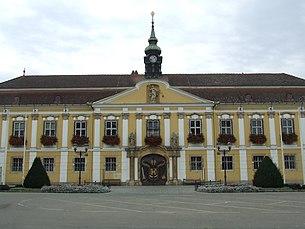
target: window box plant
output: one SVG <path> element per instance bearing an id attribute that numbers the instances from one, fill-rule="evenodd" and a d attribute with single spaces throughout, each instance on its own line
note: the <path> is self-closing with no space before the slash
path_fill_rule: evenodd
<path id="1" fill-rule="evenodd" d="M 108 145 L 114 146 L 115 145 L 119 145 L 120 143 L 120 137 L 119 139 L 118 135 L 106 136 L 105 134 L 102 140 L 102 142 Z"/>
<path id="2" fill-rule="evenodd" d="M 88 144 L 89 142 L 89 138 L 86 136 L 73 135 L 72 140 L 71 138 L 71 143 L 74 145 L 79 146 L 83 146 Z"/>
<path id="3" fill-rule="evenodd" d="M 260 145 L 264 144 L 267 140 L 266 136 L 263 134 L 250 134 L 249 138 L 252 143 L 255 144 L 260 144 Z"/>
<path id="4" fill-rule="evenodd" d="M 219 144 L 228 144 L 235 143 L 236 141 L 236 139 L 234 135 L 230 134 L 219 134 L 219 136 L 217 140 Z"/>
<path id="5" fill-rule="evenodd" d="M 145 140 L 145 144 L 151 146 L 157 146 L 161 144 L 162 142 L 162 138 L 159 136 L 146 136 L 144 142 Z"/>
<path id="6" fill-rule="evenodd" d="M 52 136 L 42 135 L 40 139 L 41 144 L 45 146 L 50 146 L 55 145 L 58 141 L 57 137 L 56 136 Z"/>
<path id="7" fill-rule="evenodd" d="M 24 145 L 24 141 L 24 137 L 19 137 L 11 135 L 9 140 L 9 144 L 13 146 L 19 147 Z M 27 144 L 27 140 L 25 143 L 26 144 Z"/>
<path id="8" fill-rule="evenodd" d="M 289 145 L 292 144 L 298 140 L 298 135 L 294 134 L 296 133 L 286 134 L 282 133 L 282 140 L 285 144 Z"/>
<path id="9" fill-rule="evenodd" d="M 188 137 L 187 139 L 188 143 L 195 144 L 199 144 L 204 142 L 204 138 L 203 134 L 195 134 L 189 133 Z"/>

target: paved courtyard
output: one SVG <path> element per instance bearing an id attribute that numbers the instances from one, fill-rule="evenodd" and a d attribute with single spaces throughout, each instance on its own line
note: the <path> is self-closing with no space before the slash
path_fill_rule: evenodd
<path id="1" fill-rule="evenodd" d="M 53 194 L 31 193 L 0 193 L 0 228 L 83 228 L 155 228 L 184 228 L 188 229 L 195 228 L 305 228 L 305 192 L 268 193 L 216 194 L 196 193 L 193 186 L 179 186 L 147 187 L 112 187 L 112 192 L 105 194 Z"/>

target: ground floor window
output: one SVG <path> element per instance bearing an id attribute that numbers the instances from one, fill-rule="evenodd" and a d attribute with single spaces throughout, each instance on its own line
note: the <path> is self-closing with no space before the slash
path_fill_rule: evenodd
<path id="1" fill-rule="evenodd" d="M 202 157 L 200 156 L 191 156 L 191 157 L 190 160 L 191 158 L 190 164 L 191 166 L 191 170 L 195 171 L 198 170 L 202 170 Z"/>
<path id="2" fill-rule="evenodd" d="M 47 172 L 53 172 L 54 170 L 54 158 L 43 158 L 43 164 L 46 171 Z"/>
<path id="3" fill-rule="evenodd" d="M 116 157 L 106 157 L 105 160 L 105 170 L 108 171 L 116 171 Z"/>
<path id="4" fill-rule="evenodd" d="M 285 169 L 296 169 L 295 155 L 284 155 L 284 159 Z"/>
<path id="5" fill-rule="evenodd" d="M 23 158 L 12 158 L 12 164 L 11 171 L 16 172 L 21 172 L 23 168 Z"/>
<path id="6" fill-rule="evenodd" d="M 85 171 L 85 158 L 74 158 L 74 171 Z"/>
<path id="7" fill-rule="evenodd" d="M 233 170 L 233 156 L 222 156 L 222 170 Z"/>
<path id="8" fill-rule="evenodd" d="M 258 169 L 261 163 L 264 158 L 264 156 L 253 156 L 253 169 L 256 170 Z"/>

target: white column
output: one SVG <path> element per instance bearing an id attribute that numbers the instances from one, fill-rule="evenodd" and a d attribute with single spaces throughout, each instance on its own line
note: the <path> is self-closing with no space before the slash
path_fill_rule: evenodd
<path id="1" fill-rule="evenodd" d="M 95 182 L 101 182 L 101 175 L 100 177 L 101 171 L 101 155 L 100 151 L 93 151 L 93 168 L 92 181 Z"/>
<path id="2" fill-rule="evenodd" d="M 142 113 L 137 113 L 136 116 L 136 143 L 138 147 L 141 147 L 142 145 Z M 141 108 L 137 108 L 137 112 L 141 111 Z"/>
<path id="3" fill-rule="evenodd" d="M 207 112 L 206 115 L 206 129 L 207 137 L 206 135 L 207 143 L 207 180 L 210 181 L 215 181 L 215 155 L 213 143 L 213 113 L 211 112 Z"/>
<path id="4" fill-rule="evenodd" d="M 68 151 L 63 151 L 61 152 L 60 163 L 60 182 L 65 182 L 63 183 L 67 182 L 68 162 Z"/>
<path id="5" fill-rule="evenodd" d="M 37 152 L 32 152 L 32 150 L 29 154 L 29 169 L 30 169 L 33 163 L 33 162 L 37 155 Z"/>
<path id="6" fill-rule="evenodd" d="M 2 124 L 1 139 L 1 143 L 0 158 L 0 162 L 1 172 L 0 170 L 1 176 L 0 185 L 1 183 L 5 184 L 6 176 L 6 166 L 7 156 L 8 138 L 8 126 L 9 128 L 8 120 L 9 118 L 7 114 L 3 114 L 2 117 Z"/>
<path id="7" fill-rule="evenodd" d="M 247 157 L 247 153 L 245 143 L 245 136 L 244 117 L 244 113 L 240 111 L 239 113 L 238 111 L 238 118 L 239 136 L 239 145 L 240 151 L 239 149 L 240 163 L 240 180 L 243 181 L 248 181 L 248 176 Z"/>
<path id="8" fill-rule="evenodd" d="M 301 110 L 299 116 L 300 117 L 299 120 L 300 125 L 299 130 L 300 128 L 300 133 L 301 151 L 301 160 L 303 176 L 303 184 L 305 184 L 305 111 Z"/>
<path id="9" fill-rule="evenodd" d="M 173 178 L 173 170 L 172 172 L 173 168 L 173 159 L 171 156 L 169 159 L 169 176 L 171 181 Z"/>
<path id="10" fill-rule="evenodd" d="M 135 176 L 135 180 L 136 182 L 139 178 L 138 177 L 138 159 L 139 158 L 135 157 L 135 163 L 134 167 L 135 171 L 134 172 Z"/>
<path id="11" fill-rule="evenodd" d="M 31 149 L 32 149 L 36 148 L 37 138 L 37 124 L 38 114 L 32 114 L 32 125 L 31 140 Z"/>
<path id="12" fill-rule="evenodd" d="M 166 146 L 170 146 L 170 118 L 169 108 L 164 108 L 164 112 L 165 112 L 163 116 L 164 116 L 164 145 Z"/>
<path id="13" fill-rule="evenodd" d="M 129 158 L 127 158 L 127 152 L 124 150 L 122 150 L 121 157 L 121 181 L 126 183 L 130 176 L 129 173 Z M 129 109 L 125 108 L 123 110 L 123 119 L 122 142 L 123 148 L 124 146 L 127 147 L 128 145 L 128 118 L 129 116 L 127 112 L 129 111 L 127 110 Z"/>
<path id="14" fill-rule="evenodd" d="M 269 122 L 270 140 L 270 152 L 271 158 L 276 165 L 278 166 L 278 154 L 276 142 L 275 122 L 275 121 L 274 117 L 275 113 L 274 111 L 269 111 L 268 114 L 269 118 Z"/>
<path id="15" fill-rule="evenodd" d="M 177 161 L 178 179 L 182 180 L 185 179 L 186 179 L 186 155 L 185 150 L 181 150 L 180 153 L 180 157 L 177 158 L 178 163 Z M 183 109 L 184 108 L 178 108 L 179 111 L 178 116 L 178 125 L 179 141 L 179 145 L 180 147 L 184 147 L 184 113 L 182 113 Z"/>

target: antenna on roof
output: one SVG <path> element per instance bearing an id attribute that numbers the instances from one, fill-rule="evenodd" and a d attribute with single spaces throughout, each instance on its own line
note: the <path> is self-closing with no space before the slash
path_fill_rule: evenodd
<path id="1" fill-rule="evenodd" d="M 25 72 L 25 67 L 23 71 L 23 76 L 25 76 L 26 70 Z"/>

